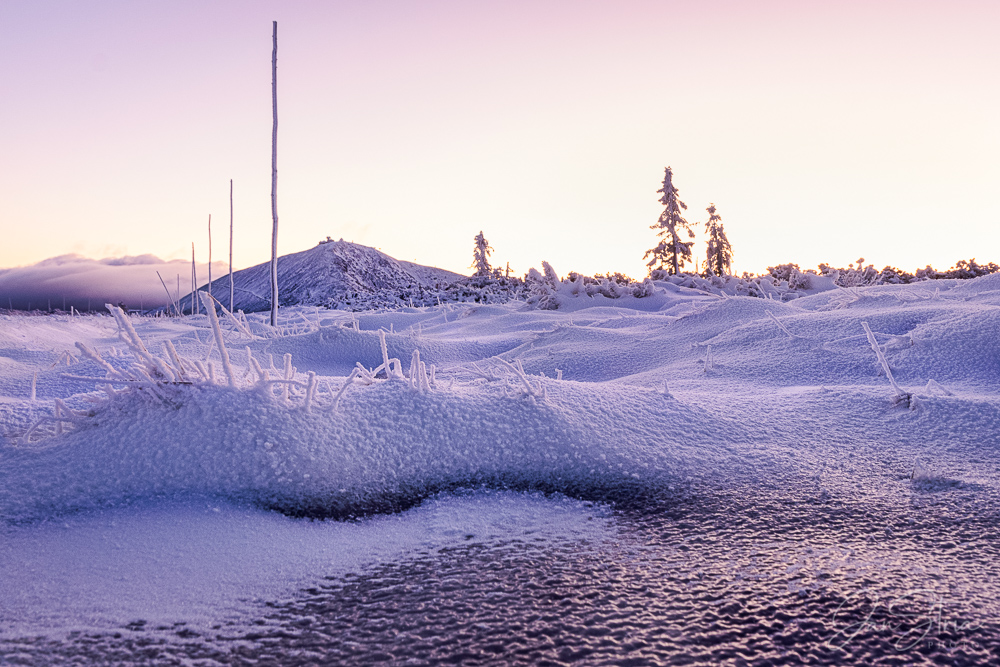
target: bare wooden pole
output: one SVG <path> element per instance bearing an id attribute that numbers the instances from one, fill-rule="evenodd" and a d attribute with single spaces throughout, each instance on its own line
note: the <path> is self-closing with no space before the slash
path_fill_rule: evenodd
<path id="1" fill-rule="evenodd" d="M 211 214 L 209 214 L 208 219 L 208 293 L 211 297 L 212 289 L 212 246 L 211 223 Z"/>
<path id="2" fill-rule="evenodd" d="M 167 294 L 169 303 L 168 310 L 172 308 L 175 312 L 175 316 L 177 310 L 173 300 L 165 283 L 162 277 L 157 270 L 157 274 Z"/>
<path id="3" fill-rule="evenodd" d="M 273 21 L 272 50 L 272 108 L 273 116 L 272 139 L 272 175 L 271 202 L 273 226 L 272 231 L 271 282 L 271 302 L 270 325 L 275 328 L 277 322 L 278 300 L 277 253 L 278 220 L 277 205 L 277 135 L 278 127 L 276 66 L 277 56 L 277 21 Z"/>
<path id="4" fill-rule="evenodd" d="M 193 241 L 192 244 L 192 254 L 191 277 L 191 291 L 190 295 L 191 307 L 191 315 L 196 314 L 195 293 L 197 285 L 195 258 L 195 246 Z"/>
<path id="5" fill-rule="evenodd" d="M 229 308 L 231 312 L 235 312 L 233 307 L 234 297 L 233 262 L 233 182 L 231 178 L 230 183 L 230 223 L 229 246 L 229 284 L 230 288 L 229 303 Z"/>

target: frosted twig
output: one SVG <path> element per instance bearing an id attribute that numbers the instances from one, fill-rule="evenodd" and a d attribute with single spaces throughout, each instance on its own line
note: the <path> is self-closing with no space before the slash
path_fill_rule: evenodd
<path id="1" fill-rule="evenodd" d="M 56 435 L 62 435 L 62 424 L 67 422 L 73 424 L 83 423 L 84 420 L 72 415 L 64 416 L 58 414 L 51 416 L 42 416 L 33 423 L 21 438 L 21 444 L 30 444 L 30 437 L 43 423 L 54 422 L 57 424 L 57 431 Z M 56 410 L 58 413 L 59 409 L 57 406 Z"/>
<path id="2" fill-rule="evenodd" d="M 253 339 L 257 338 L 241 321 L 217 299 L 216 299 L 210 295 L 206 295 L 216 303 L 223 313 L 234 325 L 239 331 Z M 206 297 L 205 293 L 202 293 L 202 298 Z"/>
<path id="3" fill-rule="evenodd" d="M 207 362 L 210 358 L 211 354 L 214 350 L 216 345 L 214 336 L 210 336 L 207 344 L 208 348 L 205 354 L 203 361 Z"/>
<path id="4" fill-rule="evenodd" d="M 910 395 L 899 387 L 893 376 L 888 363 L 868 323 L 864 320 L 861 324 L 866 333 L 867 338 L 890 383 L 894 389 L 899 399 L 909 399 Z"/>
<path id="5" fill-rule="evenodd" d="M 479 375 L 484 378 L 489 382 L 497 381 L 501 378 L 493 374 L 483 370 L 476 362 L 472 362 L 470 365 L 473 370 Z"/>
<path id="6" fill-rule="evenodd" d="M 153 379 L 145 369 L 137 366 L 133 366 L 134 371 L 149 383 L 147 388 L 160 399 L 166 401 L 166 396 L 162 393 L 160 388 L 163 383 Z"/>
<path id="7" fill-rule="evenodd" d="M 411 359 L 411 363 L 409 371 L 409 379 L 411 387 L 419 390 L 420 386 L 418 383 L 417 375 L 420 370 L 420 358 L 418 349 L 414 349 Z"/>
<path id="8" fill-rule="evenodd" d="M 124 341 L 138 361 L 145 362 L 150 371 L 155 371 L 170 380 L 175 379 L 169 368 L 160 360 L 152 356 L 148 351 L 132 325 L 130 320 L 119 307 L 109 304 L 105 304 L 119 325 L 125 336 Z"/>
<path id="9" fill-rule="evenodd" d="M 55 368 L 55 367 L 64 363 L 68 366 L 73 364 L 76 359 L 71 353 L 67 351 L 62 351 L 56 361 L 49 368 Z"/>
<path id="10" fill-rule="evenodd" d="M 374 372 L 364 367 L 360 362 L 356 362 L 357 377 L 361 382 L 367 386 L 375 383 L 375 375 L 378 371 L 377 368 Z"/>
<path id="11" fill-rule="evenodd" d="M 304 407 L 306 412 L 311 412 L 311 404 L 316 391 L 317 384 L 316 373 L 310 370 L 307 374 L 307 383 Z"/>
<path id="12" fill-rule="evenodd" d="M 926 391 L 931 392 L 935 392 L 940 393 L 946 396 L 954 396 L 955 394 L 934 380 L 933 379 L 929 379 L 926 386 Z"/>
<path id="13" fill-rule="evenodd" d="M 765 311 L 768 315 L 777 325 L 777 326 L 791 338 L 800 338 L 797 336 L 791 332 L 789 330 L 784 324 L 780 322 L 774 314 L 769 310 Z"/>
<path id="14" fill-rule="evenodd" d="M 430 392 L 430 384 L 427 377 L 427 367 L 425 363 L 421 361 L 419 364 L 419 387 L 420 391 Z"/>
<path id="15" fill-rule="evenodd" d="M 168 297 L 169 302 L 175 313 L 175 317 L 178 313 L 178 308 L 163 279 L 159 272 L 160 271 L 156 271 L 158 277 Z"/>
<path id="16" fill-rule="evenodd" d="M 503 359 L 498 358 L 499 361 L 509 367 L 522 382 L 528 394 L 532 396 L 537 396 L 541 389 L 541 385 L 539 382 L 539 392 L 536 392 L 536 388 L 532 387 L 520 363 L 520 360 L 517 360 L 517 365 L 510 363 Z"/>
<path id="17" fill-rule="evenodd" d="M 252 355 L 250 348 L 246 346 L 246 350 L 248 359 L 248 366 L 253 368 L 258 377 L 258 381 L 266 381 L 269 377 L 267 371 L 263 370 L 258 362 Z"/>
<path id="18" fill-rule="evenodd" d="M 212 326 L 212 331 L 215 335 L 215 342 L 219 347 L 219 356 L 222 360 L 222 370 L 225 374 L 230 387 L 236 387 L 236 376 L 233 372 L 233 366 L 229 362 L 229 350 L 226 349 L 226 344 L 222 337 L 222 327 L 219 326 L 219 317 L 215 311 L 215 299 L 203 292 L 198 292 L 202 302 L 208 315 L 208 320 Z"/>
<path id="19" fill-rule="evenodd" d="M 64 416 L 72 421 L 75 416 L 75 421 L 82 422 L 84 418 L 90 416 L 87 412 L 74 410 L 68 407 L 62 399 L 57 398 L 53 400 L 59 411 L 59 415 Z"/>
<path id="20" fill-rule="evenodd" d="M 200 361 L 196 360 L 192 363 L 194 363 L 196 369 L 201 377 L 202 380 L 209 380 L 209 375 L 204 364 Z"/>
<path id="21" fill-rule="evenodd" d="M 358 370 L 356 367 L 347 378 L 344 384 L 334 397 L 333 401 L 328 411 L 333 411 L 338 407 L 340 398 L 358 375 Z"/>
<path id="22" fill-rule="evenodd" d="M 173 344 L 169 339 L 164 342 L 164 347 L 166 348 L 168 356 L 172 361 L 176 369 L 178 379 L 182 381 L 187 380 L 183 362 L 176 350 Z"/>
<path id="23" fill-rule="evenodd" d="M 284 367 L 284 372 L 283 376 L 287 380 L 293 379 L 295 370 L 292 366 L 292 358 L 290 353 L 286 353 L 283 355 Z M 288 384 L 283 385 L 282 396 L 283 401 L 287 402 L 289 397 L 288 392 Z"/>
<path id="24" fill-rule="evenodd" d="M 216 301 L 210 296 L 202 292 L 199 292 L 201 300 L 209 316 L 210 322 L 220 354 L 223 370 L 227 378 L 228 385 L 235 388 L 236 384 L 236 378 L 231 365 L 227 348 L 225 346 L 221 329 L 215 307 Z"/>
<path id="25" fill-rule="evenodd" d="M 90 348 L 81 342 L 74 343 L 84 356 L 94 361 L 111 377 L 123 378 L 124 376 L 116 369 L 103 359 L 97 351 Z"/>
<path id="26" fill-rule="evenodd" d="M 397 358 L 390 359 L 388 355 L 386 339 L 384 330 L 379 329 L 378 333 L 380 341 L 380 347 L 384 364 L 379 368 L 384 368 L 387 378 L 391 379 L 395 378 L 404 379 L 401 369 L 401 363 Z M 392 365 L 392 361 L 396 362 L 397 367 L 394 369 Z M 375 372 L 377 375 L 378 368 Z"/>

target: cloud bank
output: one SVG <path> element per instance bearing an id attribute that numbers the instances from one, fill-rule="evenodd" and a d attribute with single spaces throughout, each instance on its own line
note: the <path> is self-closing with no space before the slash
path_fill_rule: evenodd
<path id="1" fill-rule="evenodd" d="M 165 261 L 151 254 L 108 258 L 97 260 L 74 254 L 67 254 L 47 259 L 30 266 L 0 269 L 0 308 L 11 308 L 23 310 L 67 310 L 72 306 L 80 311 L 103 310 L 105 303 L 123 304 L 130 308 L 152 308 L 168 305 L 168 297 L 157 275 L 158 271 L 173 297 L 177 296 L 179 278 L 181 298 L 189 292 L 191 283 L 191 264 L 183 260 Z M 208 272 L 207 263 L 196 264 L 199 287 L 207 284 Z M 221 277 L 229 271 L 225 262 L 212 262 L 213 278 Z"/>

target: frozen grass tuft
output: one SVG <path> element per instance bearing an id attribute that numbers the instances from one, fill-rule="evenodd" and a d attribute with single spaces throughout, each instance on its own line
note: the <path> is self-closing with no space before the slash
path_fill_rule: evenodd
<path id="1" fill-rule="evenodd" d="M 867 338 L 880 364 L 896 394 L 894 401 L 895 404 L 903 403 L 908 407 L 912 407 L 912 395 L 901 388 L 895 380 L 888 363 L 868 323 L 864 320 L 861 324 L 866 333 Z"/>

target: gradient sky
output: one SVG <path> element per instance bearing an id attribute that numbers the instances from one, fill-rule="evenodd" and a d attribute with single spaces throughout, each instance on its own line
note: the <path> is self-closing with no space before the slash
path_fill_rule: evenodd
<path id="1" fill-rule="evenodd" d="M 229 179 L 235 180 L 236 268 L 266 261 L 270 251 L 271 20 L 279 23 L 279 252 L 306 250 L 327 235 L 378 247 L 394 257 L 469 273 L 474 235 L 482 229 L 494 248 L 494 262 L 521 273 L 547 259 L 560 273 L 617 271 L 644 276 L 643 252 L 653 246 L 663 168 L 670 164 L 690 221 L 703 222 L 707 205 L 716 203 L 736 253 L 736 270 L 758 271 L 779 262 L 848 264 L 858 258 L 911 270 L 929 263 L 943 269 L 968 256 L 1000 262 L 1000 85 L 1000 3 L 993 1 L 754 1 L 577 0 L 276 2 L 108 2 L 0 2 L 4 41 L 0 63 L 0 267 L 24 265 L 67 252 L 98 257 L 151 253 L 168 260 L 189 257 L 192 240 L 207 255 L 206 217 L 214 216 L 214 259 L 226 259 Z"/>

